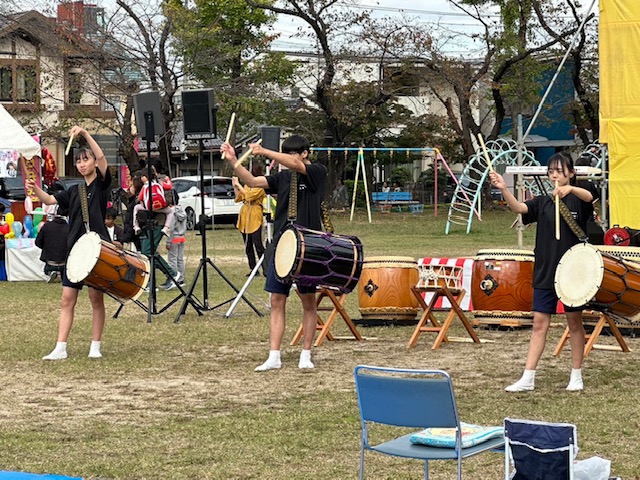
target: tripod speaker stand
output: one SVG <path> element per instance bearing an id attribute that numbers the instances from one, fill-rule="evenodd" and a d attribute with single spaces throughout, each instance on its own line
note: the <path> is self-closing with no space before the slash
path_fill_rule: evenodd
<path id="1" fill-rule="evenodd" d="M 157 224 L 153 210 L 153 203 L 151 199 L 151 184 L 154 174 L 151 162 L 151 142 L 155 140 L 156 132 L 160 134 L 164 133 L 164 127 L 160 121 L 161 117 L 159 95 L 158 91 L 133 95 L 136 114 L 137 128 L 146 142 L 147 158 L 147 174 L 149 193 L 148 212 L 147 221 L 145 226 L 147 238 L 149 242 L 149 250 L 148 255 L 150 267 L 148 287 L 149 291 L 148 307 L 136 299 L 134 303 L 147 312 L 147 321 L 151 323 L 152 316 L 163 312 L 176 302 L 180 297 L 185 296 L 185 302 L 183 306 L 185 310 L 187 303 L 192 305 L 198 314 L 202 315 L 201 310 L 195 301 L 187 295 L 185 291 L 180 285 L 176 285 L 180 292 L 177 296 L 161 309 L 157 309 L 156 280 L 156 268 L 162 270 L 170 278 L 174 277 L 169 271 L 165 262 L 158 261 L 155 240 Z M 116 319 L 124 305 L 121 304 L 114 315 Z"/>
<path id="2" fill-rule="evenodd" d="M 208 277 L 207 266 L 213 268 L 217 273 L 259 316 L 264 316 L 233 284 L 207 255 L 206 234 L 206 228 L 207 224 L 205 212 L 204 178 L 203 153 L 203 139 L 199 137 L 199 154 L 198 159 L 201 193 L 200 197 L 201 205 L 201 213 L 197 224 L 201 235 L 202 253 L 198 267 L 192 283 L 187 292 L 187 296 L 175 321 L 177 323 L 185 312 L 187 307 L 187 299 L 194 298 L 200 310 L 212 311 L 232 301 L 235 297 L 229 299 L 214 306 L 210 306 L 208 292 Z M 193 295 L 198 279 L 202 273 L 203 298 L 202 302 Z M 211 213 L 214 218 L 215 211 Z"/>

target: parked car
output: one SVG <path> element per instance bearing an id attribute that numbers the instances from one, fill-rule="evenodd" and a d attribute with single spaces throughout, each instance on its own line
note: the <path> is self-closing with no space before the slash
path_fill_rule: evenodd
<path id="1" fill-rule="evenodd" d="M 23 179 L 21 175 L 16 177 L 0 177 L 0 198 L 1 198 L 7 201 L 13 200 L 20 201 L 24 201 L 26 197 L 24 189 Z"/>
<path id="2" fill-rule="evenodd" d="M 64 191 L 68 190 L 71 186 L 79 184 L 85 180 L 81 177 L 61 177 L 56 180 L 53 183 L 48 189 L 48 193 L 53 194 L 58 193 L 56 192 Z"/>
<path id="3" fill-rule="evenodd" d="M 204 194 L 204 214 L 206 223 L 219 223 L 236 223 L 242 204 L 235 202 L 235 195 L 231 178 L 218 176 L 204 176 L 204 187 L 201 187 L 200 176 L 185 176 L 172 179 L 173 187 L 179 196 L 179 204 L 183 206 L 187 215 L 187 228 L 193 231 L 202 212 L 202 194 Z"/>

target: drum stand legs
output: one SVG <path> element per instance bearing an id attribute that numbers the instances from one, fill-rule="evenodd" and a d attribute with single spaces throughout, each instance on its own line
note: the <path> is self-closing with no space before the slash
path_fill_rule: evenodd
<path id="1" fill-rule="evenodd" d="M 244 295 L 249 285 L 256 275 L 264 261 L 264 253 L 258 260 L 255 267 L 254 267 L 249 276 L 233 301 L 231 305 L 225 314 L 225 318 L 229 318 L 233 312 L 238 303 L 241 298 L 244 298 Z M 252 306 L 253 310 L 260 316 L 264 316 L 262 313 L 258 311 Z"/>

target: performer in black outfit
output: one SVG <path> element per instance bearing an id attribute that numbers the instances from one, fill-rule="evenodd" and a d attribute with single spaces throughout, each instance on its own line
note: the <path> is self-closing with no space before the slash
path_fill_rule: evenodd
<path id="1" fill-rule="evenodd" d="M 324 198 L 327 171 L 323 164 L 311 162 L 309 158 L 310 144 L 304 137 L 293 135 L 282 143 L 282 153 L 269 150 L 257 143 L 249 145 L 255 155 L 261 155 L 276 161 L 287 169 L 272 175 L 255 177 L 244 167 L 238 164 L 234 148 L 228 143 L 224 143 L 220 148 L 240 179 L 248 186 L 254 188 L 262 188 L 269 193 L 276 194 L 278 199 L 274 225 L 274 244 L 287 225 L 292 174 L 297 176 L 297 217 L 294 223 L 315 230 L 322 230 L 322 216 L 321 203 Z M 280 348 L 285 328 L 287 298 L 292 284 L 280 282 L 276 277 L 273 259 L 267 266 L 265 290 L 271 293 L 270 337 L 270 351 L 268 359 L 254 370 L 263 371 L 281 368 Z M 303 346 L 298 365 L 301 370 L 314 368 L 311 358 L 311 349 L 316 329 L 317 313 L 315 286 L 297 286 L 303 308 Z"/>
<path id="2" fill-rule="evenodd" d="M 77 170 L 84 178 L 87 192 L 89 216 L 88 221 L 90 230 L 97 233 L 103 240 L 110 241 L 104 222 L 108 200 L 110 196 L 112 179 L 104 153 L 92 136 L 83 128 L 74 125 L 68 134 L 73 138 L 83 137 L 90 148 L 79 148 L 75 154 L 75 162 Z M 74 185 L 67 190 L 51 195 L 42 190 L 32 178 L 24 182 L 28 190 L 33 190 L 41 202 L 47 205 L 56 204 L 69 211 L 69 232 L 67 246 L 67 256 L 76 242 L 86 231 L 83 219 L 78 185 Z M 64 272 L 63 277 L 63 286 L 57 344 L 53 351 L 42 360 L 59 360 L 67 358 L 67 340 L 73 323 L 75 306 L 83 283 L 71 283 Z M 92 308 L 92 340 L 89 354 L 89 358 L 101 358 L 101 341 L 105 320 L 105 310 L 103 292 L 89 286 L 89 296 Z"/>

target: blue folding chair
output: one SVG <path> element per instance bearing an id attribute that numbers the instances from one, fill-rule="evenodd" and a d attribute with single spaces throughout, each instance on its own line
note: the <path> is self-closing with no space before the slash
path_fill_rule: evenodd
<path id="1" fill-rule="evenodd" d="M 505 430 L 505 480 L 572 480 L 574 462 L 578 452 L 576 425 L 571 424 L 512 419 L 506 418 L 504 422 Z M 512 462 L 515 471 L 511 472 Z"/>
<path id="2" fill-rule="evenodd" d="M 354 373 L 361 420 L 362 434 L 360 453 L 360 480 L 364 477 L 365 450 L 400 457 L 424 460 L 424 478 L 428 479 L 428 460 L 457 460 L 457 478 L 461 479 L 462 459 L 487 451 L 502 447 L 505 441 L 502 437 L 490 439 L 483 443 L 467 448 L 461 448 L 462 443 L 461 430 L 451 380 L 446 372 L 438 370 L 399 369 L 361 365 L 356 367 Z M 370 430 L 374 424 L 421 429 L 432 428 L 456 428 L 455 448 L 433 447 L 413 444 L 410 439 L 414 432 L 372 445 L 369 440 Z"/>

